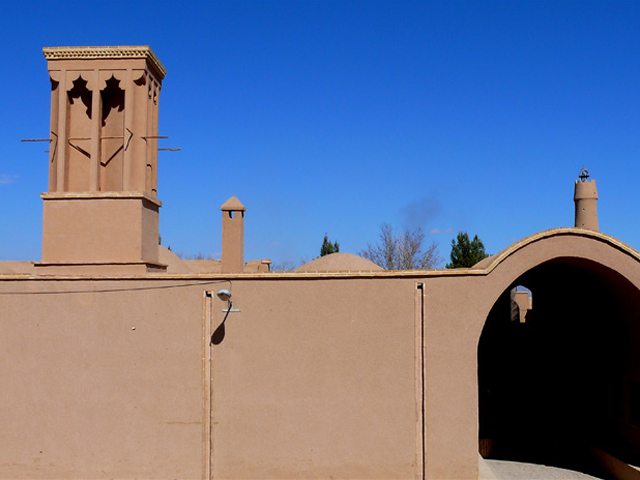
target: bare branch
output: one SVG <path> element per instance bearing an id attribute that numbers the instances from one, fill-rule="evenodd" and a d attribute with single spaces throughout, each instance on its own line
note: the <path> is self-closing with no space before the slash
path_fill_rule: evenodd
<path id="1" fill-rule="evenodd" d="M 366 250 L 359 251 L 359 255 L 389 270 L 435 269 L 442 260 L 437 253 L 438 246 L 435 242 L 428 246 L 422 252 L 425 235 L 421 228 L 411 230 L 407 228 L 400 234 L 395 234 L 391 225 L 385 222 L 380 227 L 379 243 L 373 245 L 368 242 Z"/>

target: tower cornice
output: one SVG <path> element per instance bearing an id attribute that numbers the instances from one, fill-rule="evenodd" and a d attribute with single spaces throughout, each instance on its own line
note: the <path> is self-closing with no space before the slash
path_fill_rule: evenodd
<path id="1" fill-rule="evenodd" d="M 137 59 L 146 59 L 153 67 L 159 75 L 161 80 L 166 76 L 166 69 L 149 46 L 81 46 L 79 47 L 47 47 L 43 48 L 43 54 L 48 61 L 61 60 L 110 59 L 120 59 L 124 58 Z"/>

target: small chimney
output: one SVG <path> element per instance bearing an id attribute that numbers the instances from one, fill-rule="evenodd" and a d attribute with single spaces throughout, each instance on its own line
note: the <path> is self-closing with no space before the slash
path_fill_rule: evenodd
<path id="1" fill-rule="evenodd" d="M 597 203 L 598 195 L 595 180 L 590 180 L 588 171 L 583 167 L 579 176 L 579 180 L 575 180 L 575 190 L 574 194 L 575 210 L 575 227 L 590 230 L 599 231 L 598 217 L 597 212 Z"/>
<path id="2" fill-rule="evenodd" d="M 244 266 L 244 214 L 246 209 L 236 197 L 232 196 L 221 206 L 222 214 L 222 273 L 242 273 Z"/>

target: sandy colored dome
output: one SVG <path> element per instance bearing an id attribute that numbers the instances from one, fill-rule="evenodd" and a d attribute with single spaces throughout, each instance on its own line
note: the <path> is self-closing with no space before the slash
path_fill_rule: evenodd
<path id="1" fill-rule="evenodd" d="M 360 256 L 348 253 L 339 252 L 320 257 L 304 264 L 295 270 L 297 272 L 359 272 L 380 271 L 385 270 L 376 264 Z"/>

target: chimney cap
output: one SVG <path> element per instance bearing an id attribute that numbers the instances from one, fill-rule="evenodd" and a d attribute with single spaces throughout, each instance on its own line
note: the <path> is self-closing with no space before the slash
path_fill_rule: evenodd
<path id="1" fill-rule="evenodd" d="M 232 196 L 221 206 L 221 210 L 224 211 L 246 211 L 246 209 L 242 203 L 240 202 L 236 196 Z"/>

